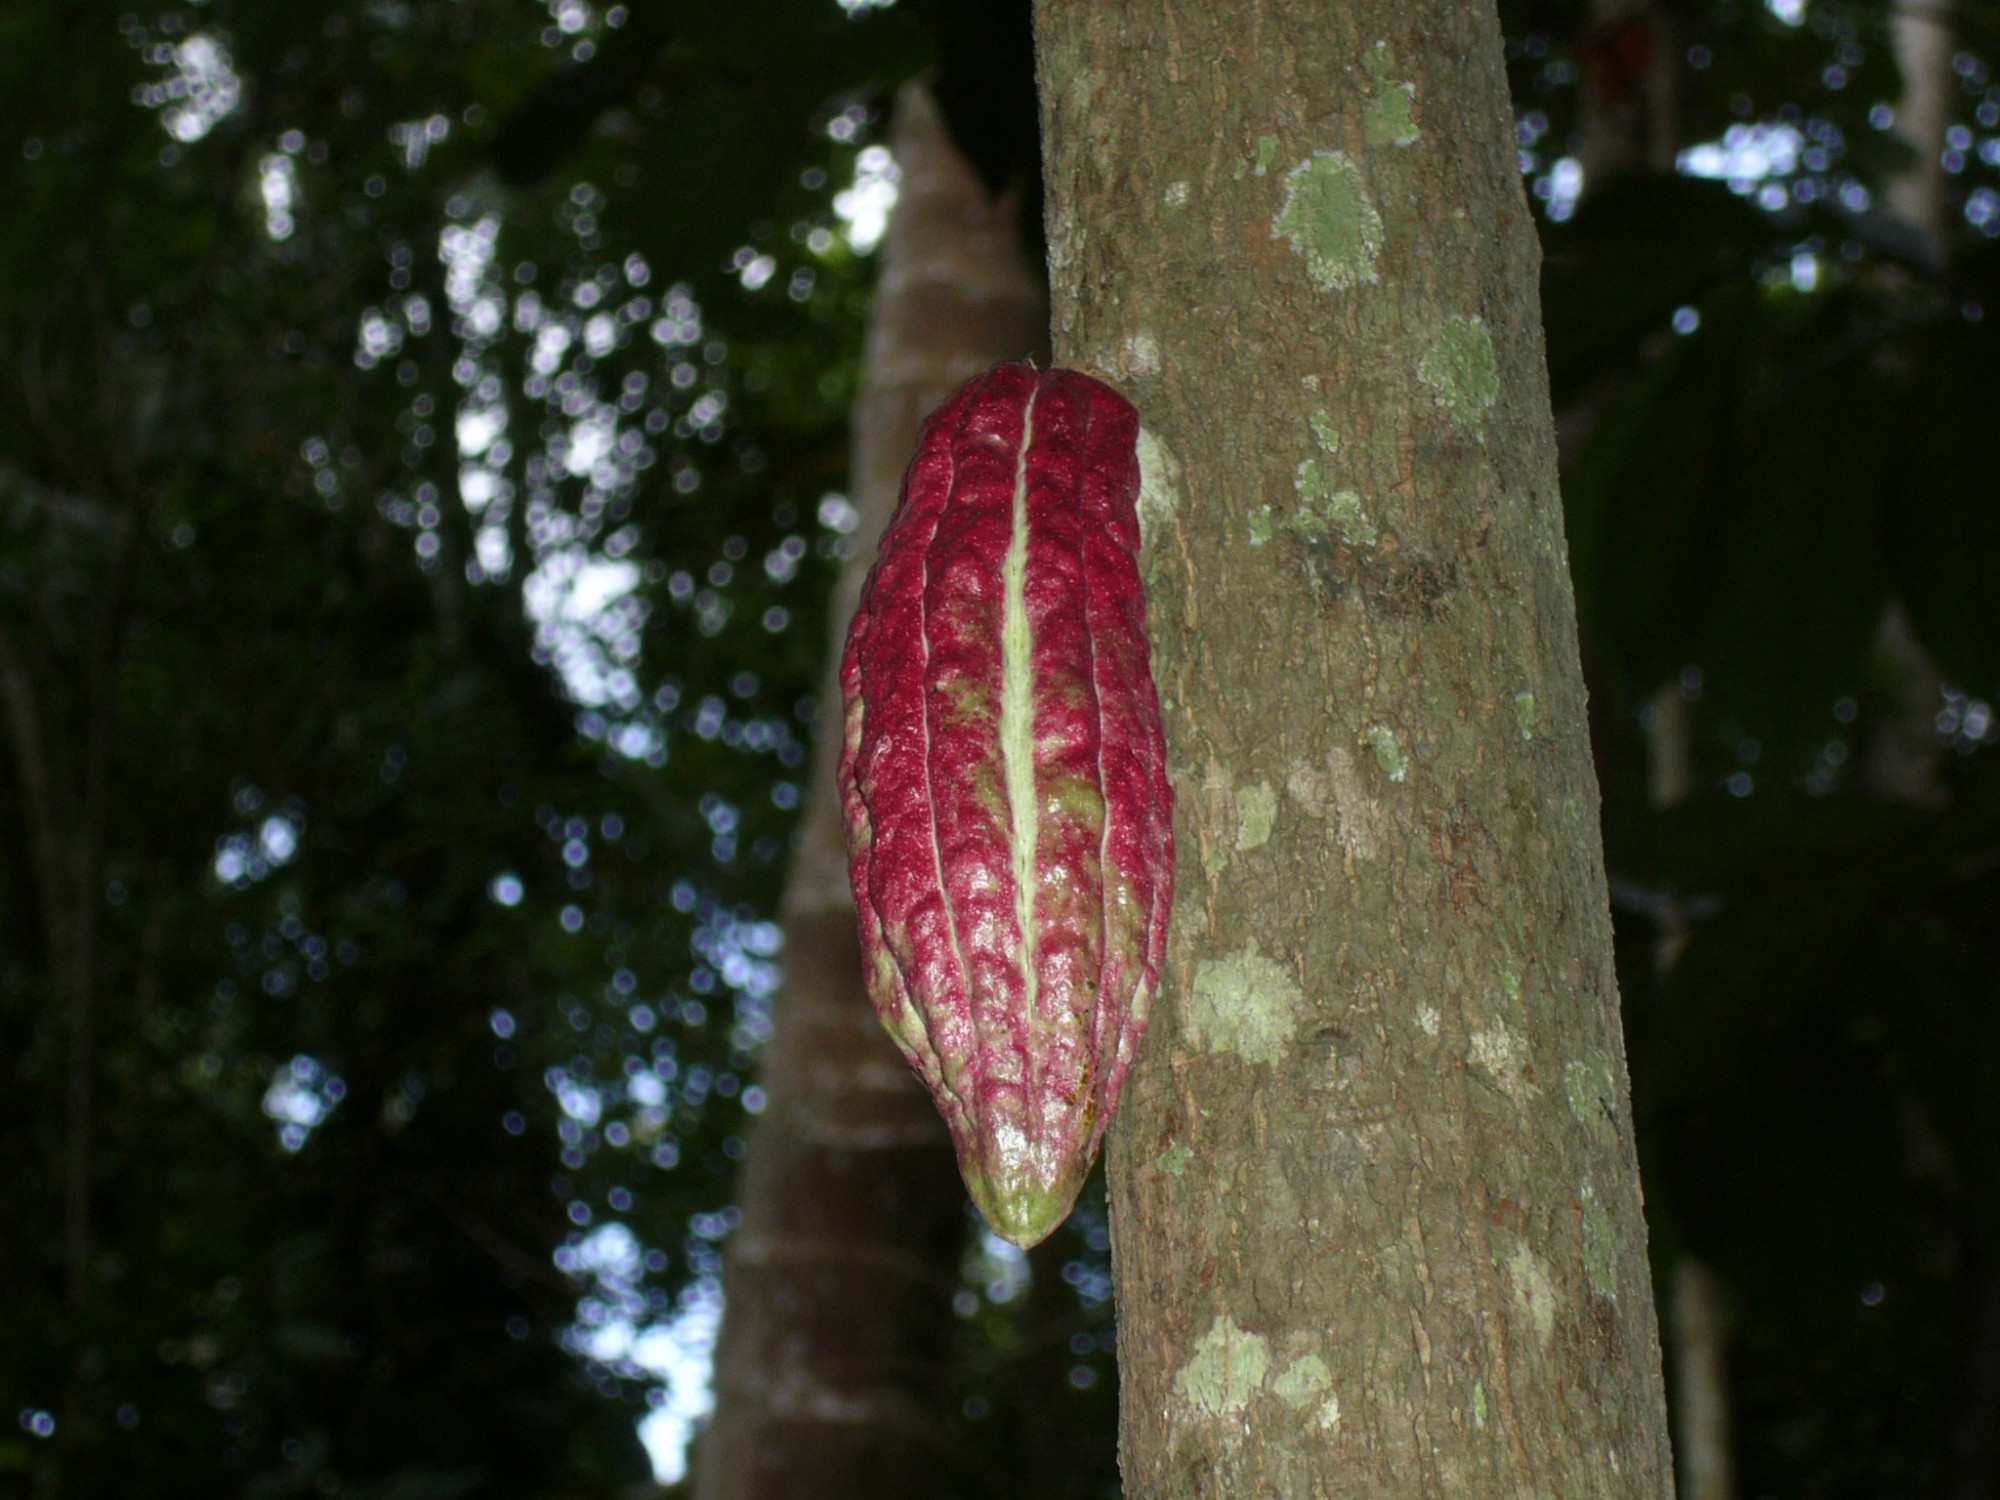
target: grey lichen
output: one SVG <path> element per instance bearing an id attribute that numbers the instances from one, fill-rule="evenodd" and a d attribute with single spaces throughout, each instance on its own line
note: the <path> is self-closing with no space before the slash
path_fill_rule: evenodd
<path id="1" fill-rule="evenodd" d="M 1256 849 L 1268 841 L 1274 826 L 1277 806 L 1276 792 L 1268 782 L 1260 781 L 1236 787 L 1235 795 L 1237 818 L 1236 848 L 1241 852 Z"/>
<path id="2" fill-rule="evenodd" d="M 1233 1053 L 1251 1063 L 1270 1064 L 1280 1061 L 1299 1027 L 1306 996 L 1285 968 L 1261 954 L 1253 940 L 1237 951 L 1197 963 L 1189 997 L 1189 1035 L 1196 1045 L 1210 1052 Z"/>
<path id="3" fill-rule="evenodd" d="M 1573 1060 L 1566 1064 L 1564 1071 L 1565 1094 L 1572 1117 L 1596 1136 L 1607 1141 L 1616 1135 L 1617 1096 L 1614 1078 L 1609 1064 L 1599 1056 L 1585 1060 Z"/>
<path id="4" fill-rule="evenodd" d="M 1182 469 L 1172 452 L 1150 431 L 1142 426 L 1135 445 L 1140 469 L 1140 490 L 1137 507 L 1143 547 L 1156 546 L 1162 530 L 1172 519 L 1179 507 L 1182 490 Z"/>
<path id="5" fill-rule="evenodd" d="M 1173 1389 L 1176 1401 L 1189 1417 L 1214 1424 L 1242 1417 L 1271 1366 L 1268 1342 L 1263 1336 L 1241 1329 L 1226 1312 L 1216 1317 L 1207 1332 L 1198 1340 L 1193 1353 L 1174 1378 Z"/>
<path id="6" fill-rule="evenodd" d="M 1615 1300 L 1617 1293 L 1617 1237 L 1609 1213 L 1592 1185 L 1584 1183 L 1581 1192 L 1583 1258 L 1587 1278 L 1593 1292 L 1600 1297 Z"/>
<path id="7" fill-rule="evenodd" d="M 1333 1393 L 1333 1375 L 1325 1361 L 1317 1354 L 1307 1353 L 1285 1368 L 1271 1383 L 1272 1393 L 1294 1409 L 1317 1408 L 1316 1417 L 1319 1426 L 1329 1430 L 1339 1425 L 1340 1403 Z"/>
<path id="8" fill-rule="evenodd" d="M 1513 1287 L 1514 1300 L 1527 1317 L 1541 1346 L 1546 1349 L 1553 1335 L 1558 1304 L 1558 1294 L 1548 1267 L 1526 1244 L 1516 1245 L 1507 1261 L 1507 1268 Z"/>

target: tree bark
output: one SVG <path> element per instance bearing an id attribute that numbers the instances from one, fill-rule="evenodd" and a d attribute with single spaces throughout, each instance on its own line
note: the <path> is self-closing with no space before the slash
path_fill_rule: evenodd
<path id="1" fill-rule="evenodd" d="M 839 749 L 838 689 L 830 666 L 809 799 L 784 903 L 786 974 L 762 1068 L 769 1105 L 750 1138 L 738 1200 L 742 1216 L 724 1265 L 727 1308 L 716 1360 L 717 1413 L 699 1446 L 695 1493 L 704 1500 L 890 1500 L 931 1495 L 951 1424 L 941 1407 L 966 1209 L 949 1139 L 927 1096 L 882 1030 L 865 995 L 834 775 Z M 842 573 L 833 608 L 834 660 L 924 416 L 966 378 L 999 361 L 1038 353 L 1046 346 L 1045 302 L 1019 251 L 1015 206 L 992 200 L 951 142 L 928 92 L 913 84 L 899 96 L 891 141 L 901 173 L 900 197 L 884 245 L 854 428 L 852 498 L 861 516 L 856 554 Z"/>
<path id="2" fill-rule="evenodd" d="M 1153 631 L 1178 804 L 1179 891 L 1164 990 L 1112 1138 L 1109 1164 L 1120 1325 L 1122 1461 L 1129 1500 L 1190 1496 L 1667 1496 L 1671 1466 L 1537 302 L 1537 251 L 1517 176 L 1497 21 L 1488 6 L 1251 0 L 1232 6 L 1037 0 L 1056 352 L 1123 385 L 1145 418 L 1147 556 Z"/>

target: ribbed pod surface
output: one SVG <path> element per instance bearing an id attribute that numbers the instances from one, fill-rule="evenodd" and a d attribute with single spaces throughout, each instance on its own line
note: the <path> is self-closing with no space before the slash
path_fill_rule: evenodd
<path id="1" fill-rule="evenodd" d="M 996 1232 L 1023 1246 L 1040 1240 L 1066 1217 L 1097 1150 L 1143 1030 L 1163 956 L 1172 885 L 1171 801 L 1157 698 L 1150 674 L 1139 563 L 1137 412 L 1108 385 L 1074 372 L 1005 364 L 968 383 L 927 421 L 850 631 L 842 664 L 845 738 L 840 780 L 869 991 L 879 1015 L 931 1092 L 952 1134 L 968 1189 Z"/>

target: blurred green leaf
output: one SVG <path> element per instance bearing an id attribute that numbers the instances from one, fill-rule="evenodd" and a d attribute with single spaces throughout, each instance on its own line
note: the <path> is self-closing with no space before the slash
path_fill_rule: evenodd
<path id="1" fill-rule="evenodd" d="M 1731 478 L 1731 514 L 1721 553 L 1712 559 L 1720 577 L 1694 659 L 1700 662 L 1716 710 L 1768 742 L 1794 742 L 1830 727 L 1833 702 L 1859 686 L 1863 653 L 1877 627 L 1887 598 L 1879 538 L 1878 503 L 1892 464 L 1901 392 L 1875 375 L 1864 355 L 1839 356 L 1814 368 L 1815 350 L 1807 346 L 1799 375 L 1783 377 L 1743 414 L 1738 464 Z"/>
<path id="2" fill-rule="evenodd" d="M 1756 326 L 1754 312 L 1740 292 L 1720 294 L 1702 311 L 1699 329 L 1658 349 L 1639 378 L 1602 414 L 1565 479 L 1566 515 L 1580 620 L 1586 635 L 1628 701 L 1694 662 L 1700 629 L 1717 583 L 1717 559 L 1731 523 L 1730 483 L 1738 453 L 1738 415 Z"/>
<path id="3" fill-rule="evenodd" d="M 1664 334 L 1678 308 L 1700 308 L 1743 281 L 1751 267 L 1772 253 L 1776 239 L 1769 221 L 1721 183 L 1674 174 L 1629 173 L 1617 176 L 1588 193 L 1569 222 L 1544 225 L 1543 315 L 1548 340 L 1552 394 L 1559 410 L 1591 396 L 1593 384 L 1607 373 L 1629 370 L 1634 353 Z"/>

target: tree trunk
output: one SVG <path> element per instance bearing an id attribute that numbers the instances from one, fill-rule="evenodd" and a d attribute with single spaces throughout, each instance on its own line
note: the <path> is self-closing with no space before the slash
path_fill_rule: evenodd
<path id="1" fill-rule="evenodd" d="M 811 790 L 784 904 L 786 974 L 762 1068 L 769 1106 L 751 1136 L 738 1197 L 742 1217 L 725 1262 L 727 1309 L 716 1361 L 717 1413 L 699 1446 L 696 1492 L 704 1500 L 929 1498 L 951 1425 L 941 1407 L 953 1321 L 950 1307 L 967 1221 L 951 1145 L 935 1110 L 877 1021 L 865 995 L 834 778 L 839 748 L 837 687 L 829 669 Z M 835 655 L 925 415 L 966 378 L 998 361 L 1039 353 L 1047 343 L 1043 295 L 1022 262 L 1013 206 L 993 201 L 952 144 L 928 92 L 911 85 L 899 98 L 892 135 L 902 193 L 883 248 L 853 442 L 853 492 L 861 544 L 838 584 L 833 612 Z"/>
<path id="2" fill-rule="evenodd" d="M 1721 1291 L 1712 1273 L 1695 1256 L 1683 1254 L 1675 1265 L 1672 1294 L 1672 1317 L 1675 1375 L 1676 1456 L 1680 1474 L 1680 1500 L 1735 1500 L 1736 1491 L 1727 1363 L 1727 1334 Z"/>
<path id="3" fill-rule="evenodd" d="M 1190 1496 L 1668 1496 L 1671 1468 L 1536 294 L 1537 250 L 1516 171 L 1497 20 L 1488 6 L 1275 0 L 1229 6 L 1037 0 L 1057 354 L 1120 382 L 1146 419 L 1148 566 L 1154 641 L 1178 799 L 1179 889 L 1164 992 L 1112 1137 L 1110 1176 L 1120 1327 L 1123 1468 L 1129 1500 Z"/>

